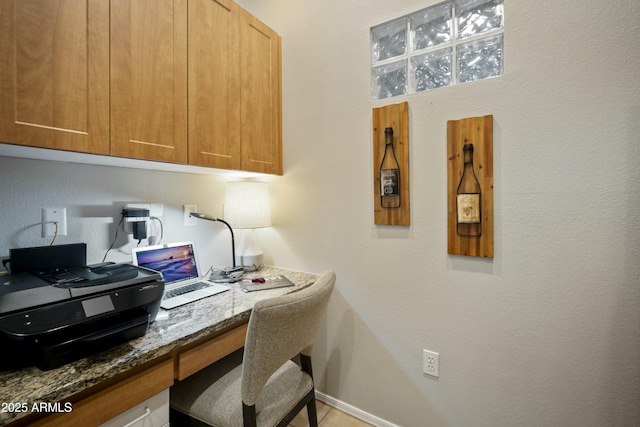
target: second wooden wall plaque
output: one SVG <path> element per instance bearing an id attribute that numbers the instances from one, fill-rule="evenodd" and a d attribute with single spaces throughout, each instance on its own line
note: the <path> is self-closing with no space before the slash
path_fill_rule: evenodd
<path id="1" fill-rule="evenodd" d="M 493 224 L 493 115 L 447 121 L 448 197 L 448 254 L 493 258 L 494 254 Z M 460 235 L 457 228 L 458 220 L 457 193 L 464 172 L 464 144 L 473 144 L 473 172 L 481 188 L 480 211 L 481 234 L 477 236 Z"/>

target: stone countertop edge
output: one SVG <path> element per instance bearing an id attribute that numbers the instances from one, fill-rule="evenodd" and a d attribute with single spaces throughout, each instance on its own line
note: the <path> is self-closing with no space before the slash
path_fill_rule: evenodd
<path id="1" fill-rule="evenodd" d="M 150 324 L 147 332 L 144 336 L 119 345 L 94 355 L 62 366 L 56 369 L 45 371 L 33 366 L 18 370 L 8 371 L 0 371 L 0 404 L 16 403 L 21 404 L 26 403 L 29 409 L 35 403 L 50 403 L 63 402 L 83 390 L 96 385 L 126 371 L 167 354 L 178 348 L 248 319 L 252 308 L 256 301 L 284 294 L 301 289 L 313 283 L 320 275 L 264 265 L 261 270 L 244 274 L 244 278 L 263 277 L 284 275 L 295 284 L 295 288 L 280 288 L 246 293 L 241 290 L 238 283 L 228 284 L 231 290 L 170 310 L 160 310 L 159 314 L 165 312 L 166 318 L 158 318 Z M 0 425 L 4 425 L 30 413 L 12 412 L 0 407 Z"/>

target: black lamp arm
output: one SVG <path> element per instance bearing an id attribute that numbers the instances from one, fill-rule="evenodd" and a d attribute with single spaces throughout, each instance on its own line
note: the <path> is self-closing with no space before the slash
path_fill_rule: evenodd
<path id="1" fill-rule="evenodd" d="M 189 214 L 195 218 L 207 220 L 215 222 L 221 222 L 227 226 L 231 234 L 232 254 L 232 264 L 233 268 L 236 268 L 235 246 L 235 242 L 234 233 L 232 228 L 229 223 L 222 219 L 218 218 L 212 217 L 208 215 L 200 213 L 193 212 Z"/>

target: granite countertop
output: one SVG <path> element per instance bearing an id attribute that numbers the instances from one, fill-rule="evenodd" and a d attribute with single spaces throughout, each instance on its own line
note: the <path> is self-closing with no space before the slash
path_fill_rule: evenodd
<path id="1" fill-rule="evenodd" d="M 158 357 L 168 354 L 173 350 L 239 322 L 247 320 L 254 304 L 261 299 L 284 294 L 309 285 L 317 279 L 319 275 L 266 266 L 259 271 L 245 274 L 246 278 L 284 275 L 295 284 L 295 288 L 287 287 L 245 293 L 240 288 L 239 283 L 228 284 L 231 290 L 170 310 L 160 310 L 156 321 L 150 325 L 146 335 L 97 354 L 48 371 L 43 371 L 36 367 L 30 367 L 18 370 L 0 372 L 0 426 L 28 414 L 10 411 L 7 403 L 26 403 L 29 408 L 35 403 L 53 403 L 60 402 L 85 389 Z"/>

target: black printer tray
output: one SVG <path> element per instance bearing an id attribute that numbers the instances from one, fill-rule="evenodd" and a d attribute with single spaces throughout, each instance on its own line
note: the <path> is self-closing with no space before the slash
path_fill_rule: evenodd
<path id="1" fill-rule="evenodd" d="M 49 370 L 90 355 L 113 346 L 145 335 L 149 324 L 149 313 L 140 312 L 129 314 L 125 320 L 121 314 L 117 325 L 106 324 L 103 329 L 93 331 L 84 336 L 75 336 L 64 342 L 53 341 L 47 345 L 41 345 L 37 351 L 38 356 L 33 362 L 37 367 L 43 370 Z"/>
<path id="2" fill-rule="evenodd" d="M 79 359 L 96 353 L 110 347 L 142 336 L 146 334 L 151 314 L 142 309 L 134 309 L 114 315 L 102 317 L 91 321 L 80 323 L 33 334 L 21 334 L 9 333 L 5 330 L 0 332 L 0 342 L 6 351 L 0 352 L 0 370 L 17 369 L 33 365 L 43 370 L 50 370 Z"/>

